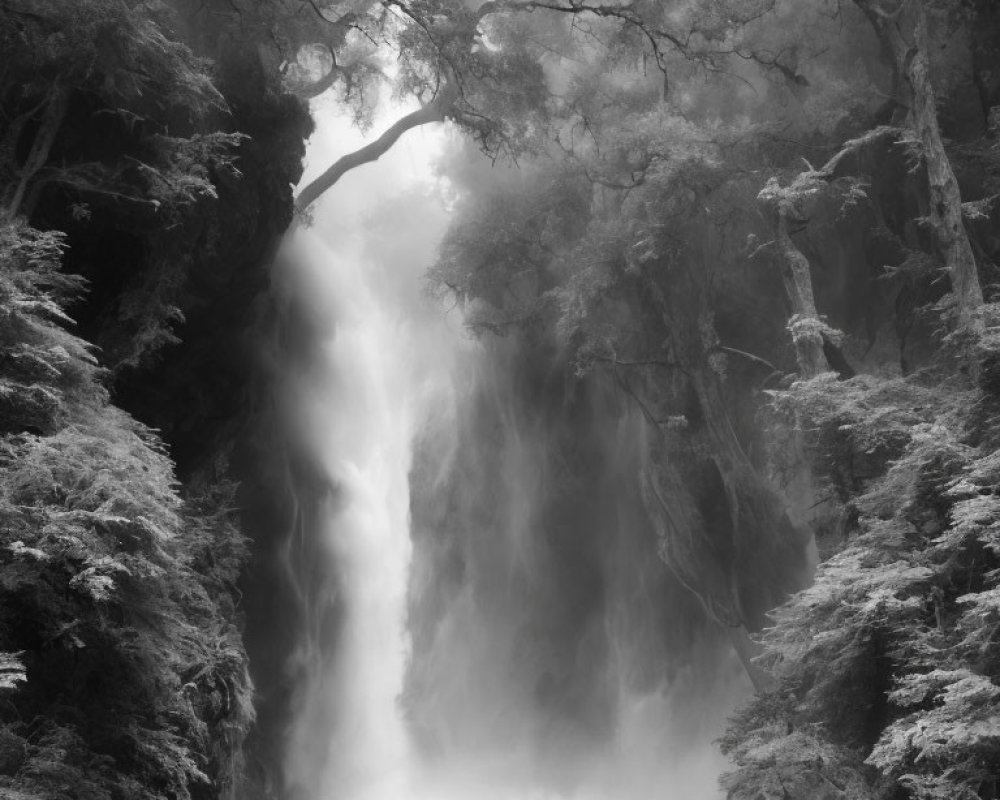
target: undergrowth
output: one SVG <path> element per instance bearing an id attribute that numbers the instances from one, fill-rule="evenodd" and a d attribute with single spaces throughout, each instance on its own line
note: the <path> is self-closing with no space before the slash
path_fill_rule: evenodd
<path id="1" fill-rule="evenodd" d="M 1000 445 L 994 430 L 998 407 L 987 340 L 980 352 L 979 386 L 942 370 L 893 380 L 862 375 L 842 382 L 829 373 L 772 394 L 774 421 L 797 429 L 818 480 L 849 514 L 847 536 L 819 566 L 812 586 L 790 598 L 772 614 L 772 625 L 761 635 L 764 651 L 759 663 L 775 677 L 775 687 L 759 696 L 737 716 L 721 744 L 736 768 L 722 779 L 731 800 L 777 800 L 787 798 L 918 798 L 922 800 L 975 800 L 994 796 L 1000 765 Z"/>

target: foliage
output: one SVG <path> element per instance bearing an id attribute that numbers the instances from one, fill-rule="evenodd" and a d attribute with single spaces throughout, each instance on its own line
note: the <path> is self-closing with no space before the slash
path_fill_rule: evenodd
<path id="1" fill-rule="evenodd" d="M 919 427 L 928 425 L 942 406 L 943 395 L 918 381 L 886 380 L 863 374 L 845 382 L 831 372 L 806 381 L 797 381 L 786 390 L 768 392 L 771 402 L 768 411 L 768 422 L 775 427 L 786 426 L 800 431 L 804 437 L 814 472 L 828 483 L 842 503 L 869 486 L 873 479 L 881 477 L 888 464 L 899 457 Z M 790 467 L 779 463 L 791 454 L 776 449 L 771 456 L 775 471 L 782 472 Z"/>
<path id="2" fill-rule="evenodd" d="M 207 64 L 172 34 L 172 9 L 166 4 L 131 4 L 113 0 L 98 0 L 69 4 L 54 0 L 36 0 L 31 3 L 10 3 L 0 13 L 1 33 L 10 57 L 5 81 L 11 82 L 17 74 L 34 76 L 21 90 L 27 94 L 48 91 L 54 79 L 74 89 L 96 92 L 122 114 L 152 113 L 155 107 L 183 107 L 191 115 L 200 116 L 225 103 L 207 75 Z"/>
<path id="3" fill-rule="evenodd" d="M 851 797 L 941 797 L 987 796 L 998 774 L 995 639 L 998 513 L 993 476 L 995 407 L 993 364 L 971 385 L 940 331 L 925 333 L 919 358 L 911 359 L 907 341 L 922 318 L 947 323 L 939 265 L 924 220 L 932 191 L 925 162 L 907 160 L 901 145 L 914 138 L 886 125 L 897 109 L 882 102 L 897 67 L 878 58 L 882 23 L 871 27 L 850 4 L 776 4 L 758 21 L 745 4 L 686 4 L 667 21 L 639 3 L 625 27 L 612 12 L 585 28 L 591 47 L 573 49 L 573 34 L 543 39 L 583 66 L 568 66 L 547 124 L 553 145 L 535 148 L 529 180 L 475 178 L 460 185 L 458 213 L 431 276 L 439 292 L 464 302 L 474 332 L 515 336 L 527 360 L 550 370 L 569 369 L 580 382 L 605 380 L 621 390 L 649 426 L 646 483 L 665 559 L 714 617 L 732 624 L 753 620 L 754 586 L 762 584 L 764 549 L 786 577 L 795 568 L 763 474 L 781 471 L 809 487 L 806 502 L 830 502 L 841 516 L 840 537 L 812 584 L 774 612 L 761 661 L 779 684 L 738 717 L 722 744 L 737 766 L 723 783 L 732 798 Z M 796 194 L 787 211 L 789 245 L 800 252 L 821 317 L 792 317 L 785 331 L 786 308 L 750 308 L 775 298 L 787 278 L 772 235 L 746 213 L 747 197 L 770 197 L 783 186 Z M 851 347 L 865 359 L 879 336 L 890 339 L 889 354 L 870 359 L 858 377 L 853 366 L 806 381 L 787 380 L 790 346 L 802 334 L 817 340 L 829 360 Z M 960 349 L 995 360 L 995 343 L 980 331 Z M 671 80 L 642 76 L 634 64 L 645 49 Z M 747 277 L 758 259 L 778 280 Z M 768 408 L 760 416 L 758 386 L 769 381 Z M 748 17 L 726 25 L 724 10 L 738 6 Z M 676 42 L 663 34 L 688 27 L 699 34 Z M 942 48 L 951 34 L 942 27 L 932 33 Z M 625 31 L 657 33 L 638 44 Z M 770 424 L 762 437 L 747 418 Z M 821 171 L 811 166 L 816 156 L 830 159 Z"/>
<path id="4" fill-rule="evenodd" d="M 185 799 L 210 780 L 232 783 L 235 754 L 250 722 L 249 679 L 231 592 L 246 551 L 229 508 L 233 489 L 221 485 L 187 501 L 180 496 L 171 461 L 155 434 L 109 403 L 89 347 L 67 331 L 64 305 L 80 288 L 80 281 L 58 272 L 63 240 L 56 234 L 39 232 L 18 221 L 0 227 L 2 247 L 0 313 L 3 344 L 4 429 L 0 444 L 0 680 L 9 697 L 0 721 L 4 739 L 0 788 L 42 797 Z"/>
<path id="5" fill-rule="evenodd" d="M 590 186 L 577 175 L 568 172 L 523 179 L 514 175 L 510 184 L 480 195 L 464 206 L 458 219 L 441 246 L 439 260 L 429 274 L 429 280 L 438 292 L 451 293 L 461 302 L 475 305 L 468 318 L 468 324 L 475 330 L 501 333 L 508 329 L 530 324 L 548 300 L 545 296 L 556 280 L 553 272 L 559 267 L 555 261 L 585 226 L 589 212 Z"/>
<path id="6" fill-rule="evenodd" d="M 763 609 L 797 579 L 801 544 L 771 486 L 758 427 L 759 389 L 788 372 L 790 343 L 801 334 L 836 345 L 886 326 L 863 297 L 891 284 L 897 338 L 908 335 L 903 291 L 939 281 L 924 236 L 927 186 L 919 167 L 887 176 L 853 157 L 833 214 L 819 202 L 823 181 L 811 166 L 796 180 L 800 157 L 827 154 L 897 111 L 892 70 L 879 57 L 877 32 L 854 6 L 832 0 L 700 0 L 684 3 L 492 2 L 475 9 L 452 0 L 151 2 L 39 0 L 0 8 L 0 42 L 9 55 L 0 83 L 7 129 L 0 142 L 3 224 L 0 228 L 0 608 L 0 685 L 12 705 L 0 720 L 0 789 L 30 796 L 185 798 L 233 778 L 235 752 L 252 717 L 234 582 L 247 553 L 232 519 L 232 487 L 221 483 L 181 491 L 159 437 L 109 402 L 92 349 L 69 331 L 66 310 L 85 284 L 59 271 L 67 239 L 48 229 L 123 231 L 121 253 L 97 236 L 91 328 L 111 316 L 117 344 L 102 354 L 106 366 L 139 366 L 177 335 L 184 293 L 221 236 L 202 214 L 241 177 L 239 155 L 256 144 L 232 130 L 213 66 L 182 41 L 180 7 L 227 20 L 255 66 L 280 72 L 303 97 L 331 87 L 363 124 L 383 74 L 375 50 L 386 43 L 400 56 L 395 88 L 451 118 L 492 159 L 506 155 L 532 168 L 529 178 L 505 171 L 458 186 L 456 220 L 430 278 L 436 291 L 465 303 L 470 325 L 480 335 L 509 334 L 544 375 L 563 370 L 574 388 L 607 380 L 642 420 L 645 500 L 669 565 L 716 620 L 754 625 Z M 815 473 L 848 512 L 850 540 L 821 568 L 816 584 L 776 612 L 765 661 L 781 682 L 740 717 L 725 744 L 739 768 L 725 783 L 733 797 L 871 796 L 896 781 L 918 797 L 968 796 L 995 775 L 997 566 L 995 471 L 984 400 L 955 375 L 902 379 L 818 377 L 771 393 L 771 421 L 803 438 Z M 768 233 L 750 211 L 750 198 L 786 184 L 804 190 L 791 236 L 822 276 L 859 282 L 843 295 L 817 281 L 816 297 L 832 306 L 829 324 L 793 317 L 786 331 L 778 262 L 767 263 Z M 945 88 L 962 83 L 951 52 L 937 66 Z M 865 304 L 863 322 L 843 308 Z M 886 258 L 876 239 L 900 250 Z M 288 189 L 284 172 L 270 188 Z"/>
<path id="7" fill-rule="evenodd" d="M 301 170 L 302 134 L 310 126 L 302 102 L 282 93 L 278 65 L 269 63 L 270 42 L 248 13 L 248 28 L 234 23 L 235 1 L 15 0 L 0 6 L 0 295 L 0 688 L 0 796 L 22 798 L 210 798 L 240 796 L 242 747 L 254 716 L 237 579 L 247 560 L 247 544 L 239 529 L 232 468 L 217 453 L 238 436 L 230 422 L 239 414 L 251 356 L 243 349 L 254 297 L 264 289 L 267 252 L 291 218 L 291 187 Z M 289 30 L 303 3 L 280 3 Z M 280 4 L 254 3 L 261 19 Z"/>
<path id="8" fill-rule="evenodd" d="M 68 318 L 62 309 L 81 289 L 81 280 L 60 273 L 59 265 L 64 239 L 58 232 L 40 232 L 16 221 L 0 223 L 0 391 L 0 430 L 8 433 L 24 429 L 47 430 L 58 424 L 67 403 L 82 403 L 88 391 L 101 395 L 96 383 L 98 368 L 90 347 L 65 329 Z"/>
<path id="9" fill-rule="evenodd" d="M 723 119 L 706 112 L 685 113 L 675 104 L 662 102 L 634 68 L 621 65 L 622 52 L 589 51 L 583 57 L 593 59 L 563 94 L 569 116 L 549 151 L 523 163 L 531 177 L 462 175 L 457 213 L 430 278 L 436 291 L 464 303 L 467 323 L 476 334 L 514 336 L 530 364 L 544 361 L 543 371 L 570 369 L 570 384 L 606 381 L 632 404 L 648 426 L 645 500 L 661 540 L 661 554 L 685 585 L 699 596 L 710 616 L 729 624 L 757 624 L 763 609 L 793 581 L 802 554 L 786 515 L 743 447 L 751 434 L 729 417 L 744 387 L 728 383 L 732 353 L 753 359 L 742 347 L 724 347 L 716 326 L 715 309 L 747 290 L 735 274 L 750 221 L 743 210 L 751 186 L 745 175 L 748 163 L 767 164 L 771 154 L 742 150 L 745 139 L 757 140 L 764 130 L 748 119 Z M 725 83 L 709 78 L 705 87 L 688 89 L 691 109 Z"/>
<path id="10" fill-rule="evenodd" d="M 857 755 L 849 749 L 830 742 L 819 729 L 804 728 L 788 731 L 786 721 L 772 712 L 773 717 L 766 720 L 740 718 L 736 724 L 753 725 L 752 733 L 737 742 L 724 740 L 723 748 L 742 767 L 738 776 L 725 776 L 721 783 L 730 800 L 783 800 L 790 797 L 815 798 L 819 800 L 868 800 L 874 796 L 867 785 Z M 761 699 L 756 710 L 768 703 L 781 706 L 781 698 L 768 696 Z"/>
<path id="11" fill-rule="evenodd" d="M 218 197 L 217 184 L 238 179 L 237 156 L 247 137 L 227 129 L 227 105 L 215 85 L 211 65 L 177 37 L 178 18 L 173 4 L 126 3 L 121 0 L 89 0 L 84 3 L 45 2 L 11 4 L 0 10 L 0 41 L 9 55 L 0 84 L 7 130 L 0 138 L 0 213 L 6 220 L 43 214 L 45 227 L 68 229 L 107 227 L 112 219 L 124 218 L 130 234 L 145 239 L 150 251 L 186 266 L 191 260 L 184 237 L 156 238 L 161 229 L 189 225 L 204 203 Z M 161 282 L 136 279 L 129 298 L 137 327 L 145 327 L 142 344 L 120 357 L 113 348 L 105 352 L 106 366 L 134 366 L 172 338 L 178 320 L 177 298 L 187 276 L 181 274 L 166 297 Z"/>
<path id="12" fill-rule="evenodd" d="M 801 424 L 814 426 L 811 447 L 827 461 L 827 474 L 856 475 L 858 455 L 866 453 L 872 474 L 862 481 L 843 482 L 841 496 L 857 510 L 857 528 L 844 547 L 820 565 L 814 583 L 774 612 L 761 660 L 779 680 L 782 702 L 776 724 L 761 717 L 775 702 L 761 697 L 735 720 L 724 744 L 739 768 L 725 779 L 737 794 L 759 784 L 759 766 L 748 743 L 785 741 L 802 730 L 820 730 L 823 741 L 851 749 L 858 777 L 874 796 L 883 786 L 900 785 L 914 798 L 979 798 L 981 789 L 995 780 L 1000 762 L 998 730 L 1000 661 L 991 635 L 1000 553 L 994 530 L 1000 519 L 1000 506 L 995 499 L 997 454 L 989 442 L 973 447 L 966 433 L 978 412 L 968 391 L 921 385 L 920 380 L 855 379 L 839 383 L 824 375 L 776 396 L 779 407 L 794 411 Z M 776 771 L 792 769 L 798 758 L 795 749 L 772 763 Z"/>
<path id="13" fill-rule="evenodd" d="M 73 4 L 44 0 L 25 7 L 15 3 L 0 10 L 0 38 L 11 55 L 0 88 L 4 94 L 8 118 L 13 119 L 0 154 L 0 174 L 7 188 L 29 190 L 6 198 L 5 211 L 10 216 L 37 202 L 37 194 L 47 184 L 60 183 L 87 197 L 93 193 L 142 201 L 144 187 L 130 173 L 150 175 L 158 167 L 142 148 L 97 158 L 73 150 L 73 142 L 58 131 L 72 103 L 85 96 L 97 97 L 113 123 L 139 137 L 176 178 L 198 179 L 199 166 L 207 163 L 205 146 L 232 145 L 231 141 L 161 135 L 163 128 L 189 126 L 226 107 L 208 72 L 208 64 L 171 35 L 169 7 L 161 3 L 155 12 L 147 3 L 135 6 L 116 0 L 94 0 Z M 22 137 L 30 130 L 34 138 L 28 156 L 21 156 Z M 170 119 L 180 111 L 187 118 L 180 122 Z M 54 151 L 63 151 L 58 163 L 50 157 Z M 188 198 L 190 188 L 181 191 L 182 202 Z"/>
<path id="14" fill-rule="evenodd" d="M 868 760 L 885 773 L 895 776 L 917 798 L 948 798 L 978 800 L 980 784 L 993 779 L 1000 745 L 1000 688 L 989 678 L 964 669 L 953 670 L 935 669 L 930 672 L 908 675 L 900 679 L 898 686 L 889 696 L 894 705 L 905 709 L 917 707 L 922 709 L 895 722 L 886 729 Z"/>
<path id="15" fill-rule="evenodd" d="M 168 209 L 196 202 L 201 197 L 218 198 L 211 178 L 212 170 L 226 170 L 235 176 L 239 174 L 234 165 L 236 158 L 234 150 L 246 136 L 236 133 L 213 132 L 205 134 L 196 134 L 188 138 L 159 136 L 153 137 L 152 143 L 159 155 L 160 168 L 143 163 L 140 168 L 147 180 L 149 201 L 157 208 L 164 207 Z"/>

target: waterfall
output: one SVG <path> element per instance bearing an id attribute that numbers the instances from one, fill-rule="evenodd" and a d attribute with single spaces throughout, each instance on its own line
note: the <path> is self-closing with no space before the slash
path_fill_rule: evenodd
<path id="1" fill-rule="evenodd" d="M 296 229 L 283 245 L 279 283 L 308 331 L 309 354 L 288 377 L 291 435 L 312 454 L 324 486 L 319 517 L 297 527 L 286 556 L 308 617 L 306 633 L 290 665 L 298 686 L 286 761 L 290 798 L 315 800 L 714 800 L 721 759 L 710 743 L 747 687 L 722 635 L 706 627 L 693 600 L 658 559 L 656 540 L 637 489 L 646 423 L 613 388 L 590 379 L 571 389 L 515 341 L 472 342 L 456 320 L 421 294 L 421 277 L 448 222 L 445 207 L 429 189 L 426 150 L 395 153 L 335 188 L 339 196 L 320 209 L 312 229 Z"/>
<path id="2" fill-rule="evenodd" d="M 701 618 L 696 601 L 658 558 L 656 536 L 641 500 L 638 484 L 646 422 L 613 388 L 589 378 L 569 390 L 560 374 L 540 369 L 546 355 L 509 339 L 480 344 L 455 387 L 456 401 L 421 428 L 411 481 L 413 557 L 408 619 L 414 655 L 407 671 L 404 704 L 428 797 L 452 800 L 711 800 L 720 796 L 715 782 L 725 764 L 711 742 L 722 733 L 725 716 L 747 692 L 747 682 L 722 635 Z"/>
<path id="3" fill-rule="evenodd" d="M 409 530 L 409 479 L 415 424 L 449 367 L 445 327 L 420 291 L 421 275 L 443 230 L 445 213 L 440 203 L 425 195 L 411 173 L 428 169 L 403 148 L 361 176 L 351 175 L 337 187 L 344 193 L 319 207 L 312 227 L 297 226 L 284 241 L 276 272 L 277 292 L 288 297 L 286 314 L 294 316 L 305 343 L 294 347 L 298 363 L 285 369 L 287 417 L 291 438 L 306 452 L 327 487 L 315 519 L 306 520 L 291 535 L 287 557 L 292 581 L 297 583 L 307 624 L 289 669 L 298 684 L 286 763 L 292 795 L 318 800 L 398 800 L 411 796 L 411 746 L 399 702 L 409 653 L 409 638 L 405 626 L 411 548 Z M 311 144 L 311 163 L 322 163 L 332 137 L 341 148 L 354 132 L 321 112 L 328 125 Z"/>
<path id="4" fill-rule="evenodd" d="M 303 398 L 302 419 L 333 488 L 318 530 L 331 579 L 329 584 L 339 616 L 333 662 L 321 665 L 328 673 L 312 676 L 316 683 L 307 713 L 333 719 L 332 729 L 325 731 L 328 762 L 319 779 L 320 796 L 359 800 L 395 800 L 407 756 L 407 742 L 396 700 L 401 689 L 407 653 L 403 624 L 410 548 L 408 526 L 408 480 L 411 428 L 405 325 L 366 280 L 365 265 L 331 252 L 314 234 L 300 231 L 288 246 L 295 251 L 303 288 L 332 321 L 319 349 L 322 374 L 316 375 L 313 390 Z"/>

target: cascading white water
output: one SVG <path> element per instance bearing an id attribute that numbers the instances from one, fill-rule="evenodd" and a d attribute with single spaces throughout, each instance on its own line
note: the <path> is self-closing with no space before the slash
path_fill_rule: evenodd
<path id="1" fill-rule="evenodd" d="M 509 385 L 506 363 L 467 339 L 420 295 L 420 278 L 448 221 L 442 204 L 426 196 L 430 155 L 440 138 L 423 147 L 401 150 L 345 179 L 317 212 L 313 230 L 297 230 L 284 245 L 285 282 L 311 319 L 313 350 L 308 368 L 291 389 L 299 439 L 306 442 L 330 487 L 318 527 L 320 563 L 309 567 L 323 577 L 311 600 L 313 641 L 301 647 L 299 699 L 287 759 L 288 771 L 307 800 L 703 800 L 719 796 L 714 785 L 721 763 L 708 742 L 743 689 L 732 662 L 711 636 L 692 646 L 688 665 L 670 679 L 658 674 L 660 610 L 637 583 L 664 572 L 627 488 L 635 454 L 616 455 L 618 442 L 635 442 L 635 416 L 596 416 L 605 476 L 583 491 L 594 504 L 580 517 L 568 506 L 546 523 L 553 496 L 554 420 L 527 410 Z M 440 493 L 447 508 L 442 522 L 459 525 L 466 570 L 453 591 L 436 560 L 433 531 L 415 565 L 410 526 L 412 482 L 423 485 L 421 503 Z M 570 550 L 552 551 L 551 526 L 563 531 L 576 525 L 590 554 L 582 561 Z M 424 625 L 425 638 L 411 663 L 411 625 Z M 416 436 L 422 435 L 422 462 L 411 472 Z M 709 686 L 723 690 L 711 704 L 702 701 Z M 437 593 L 437 607 L 428 615 L 424 595 Z M 331 119 L 320 113 L 320 134 Z M 635 683 L 636 673 L 658 676 Z"/>
<path id="2" fill-rule="evenodd" d="M 326 304 L 335 326 L 322 348 L 329 374 L 314 410 L 316 445 L 325 458 L 323 465 L 337 489 L 321 534 L 328 546 L 342 615 L 330 688 L 335 703 L 329 769 L 323 777 L 320 796 L 350 800 L 396 800 L 401 794 L 402 771 L 407 759 L 407 741 L 396 701 L 402 686 L 407 650 L 403 626 L 410 547 L 408 529 L 411 418 L 405 324 L 374 290 L 365 272 L 372 266 L 340 258 L 304 232 L 300 246 L 309 255 L 311 289 Z"/>
<path id="3" fill-rule="evenodd" d="M 400 800 L 410 751 L 398 704 L 407 657 L 407 640 L 404 626 L 410 546 L 408 477 L 410 468 L 413 409 L 411 336 L 406 321 L 376 288 L 376 267 L 331 250 L 312 232 L 300 231 L 285 246 L 285 262 L 296 266 L 298 287 L 330 322 L 322 335 L 308 391 L 299 390 L 299 421 L 332 487 L 318 532 L 331 580 L 325 584 L 334 595 L 319 604 L 336 608 L 338 617 L 333 660 L 314 663 L 299 729 L 299 737 L 325 736 L 325 766 L 309 781 L 317 797 L 341 800 Z"/>
<path id="4" fill-rule="evenodd" d="M 331 488 L 315 530 L 302 532 L 320 538 L 318 572 L 325 575 L 307 602 L 315 619 L 306 624 L 312 639 L 335 636 L 336 642 L 303 642 L 298 657 L 302 682 L 287 761 L 295 785 L 311 800 L 402 800 L 411 796 L 411 750 L 399 703 L 408 655 L 408 638 L 405 628 L 409 558 L 409 479 L 415 419 L 435 378 L 448 368 L 440 346 L 441 326 L 426 319 L 418 282 L 445 221 L 440 204 L 412 198 L 399 218 L 391 207 L 416 174 L 426 169 L 427 150 L 437 144 L 436 138 L 418 150 L 425 164 L 404 147 L 362 176 L 350 175 L 338 187 L 339 196 L 317 209 L 312 229 L 297 227 L 282 244 L 280 282 L 309 320 L 312 357 L 289 391 L 298 441 L 304 441 Z M 322 110 L 318 118 L 327 124 L 312 141 L 308 164 L 328 160 L 331 137 L 341 149 L 355 132 Z M 384 236 L 377 232 L 381 223 L 391 226 Z M 334 614 L 333 625 L 318 618 Z M 404 252 L 389 252 L 400 244 Z"/>

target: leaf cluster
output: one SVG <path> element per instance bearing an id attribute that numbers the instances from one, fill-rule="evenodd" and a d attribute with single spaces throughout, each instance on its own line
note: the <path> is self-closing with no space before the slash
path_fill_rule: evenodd
<path id="1" fill-rule="evenodd" d="M 57 232 L 40 232 L 19 221 L 0 222 L 0 431 L 8 433 L 29 429 L 47 431 L 58 425 L 67 405 L 85 402 L 89 397 L 99 401 L 103 393 L 97 382 L 99 371 L 91 347 L 65 329 L 70 321 L 62 308 L 81 291 L 82 282 L 59 271 L 64 238 Z"/>
<path id="2" fill-rule="evenodd" d="M 987 443 L 976 447 L 968 442 L 969 417 L 977 413 L 967 391 L 921 387 L 916 380 L 855 379 L 838 383 L 822 377 L 794 386 L 777 401 L 816 427 L 812 447 L 839 438 L 839 451 L 826 446 L 824 458 L 842 461 L 861 451 L 877 455 L 875 473 L 847 488 L 845 496 L 858 512 L 858 528 L 844 548 L 820 565 L 813 585 L 773 612 L 773 626 L 762 635 L 765 652 L 760 661 L 779 679 L 780 723 L 765 722 L 763 715 L 775 700 L 759 697 L 734 723 L 725 743 L 738 768 L 724 781 L 741 792 L 759 783 L 759 763 L 750 744 L 762 740 L 790 747 L 788 755 L 768 764 L 776 772 L 793 768 L 800 750 L 790 739 L 803 729 L 817 731 L 823 742 L 850 749 L 857 775 L 872 797 L 893 785 L 902 786 L 912 798 L 975 798 L 1000 772 L 1000 651 L 995 644 L 997 582 L 1000 577 L 1000 505 L 995 494 L 1000 481 L 996 451 Z"/>
<path id="3" fill-rule="evenodd" d="M 247 553 L 232 512 L 233 486 L 218 484 L 188 499 L 182 497 L 168 456 L 158 436 L 109 403 L 88 346 L 68 332 L 64 305 L 80 288 L 80 282 L 58 272 L 62 238 L 11 221 L 0 228 L 0 334 L 7 357 L 0 363 L 5 427 L 0 436 L 0 677 L 8 701 L 0 715 L 0 790 L 47 798 L 187 800 L 197 786 L 234 780 L 234 757 L 252 718 L 246 658 L 241 641 L 233 584 Z"/>

